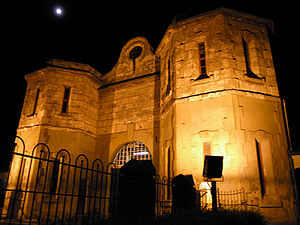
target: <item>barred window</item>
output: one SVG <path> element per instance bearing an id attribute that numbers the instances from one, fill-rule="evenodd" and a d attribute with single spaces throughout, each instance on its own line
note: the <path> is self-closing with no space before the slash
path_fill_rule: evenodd
<path id="1" fill-rule="evenodd" d="M 115 165 L 119 168 L 132 159 L 141 160 L 152 160 L 152 158 L 151 154 L 149 150 L 143 143 L 139 142 L 132 142 L 123 146 L 117 154 L 114 160 Z"/>
<path id="2" fill-rule="evenodd" d="M 200 70 L 199 76 L 196 80 L 204 79 L 207 78 L 211 78 L 207 75 L 206 60 L 205 44 L 204 42 L 200 42 L 198 48 L 199 46 L 199 62 L 200 66 L 199 70 Z"/>
<path id="3" fill-rule="evenodd" d="M 199 48 L 200 62 L 200 75 L 206 75 L 206 62 L 205 47 L 204 42 L 202 42 L 199 44 Z"/>

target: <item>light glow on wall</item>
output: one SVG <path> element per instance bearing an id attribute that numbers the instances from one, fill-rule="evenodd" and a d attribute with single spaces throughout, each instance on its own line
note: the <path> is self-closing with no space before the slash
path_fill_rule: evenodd
<path id="1" fill-rule="evenodd" d="M 200 200 L 206 203 L 207 205 L 208 203 L 208 207 L 211 208 L 212 204 L 211 186 L 211 183 L 209 182 L 202 182 L 199 187 L 201 195 L 203 195 L 204 198 Z"/>

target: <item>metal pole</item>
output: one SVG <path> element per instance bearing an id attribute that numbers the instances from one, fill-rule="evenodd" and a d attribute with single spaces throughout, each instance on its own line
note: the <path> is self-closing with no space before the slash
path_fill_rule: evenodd
<path id="1" fill-rule="evenodd" d="M 294 195 L 294 200 L 295 212 L 298 223 L 300 221 L 300 217 L 299 213 L 300 209 L 299 198 L 299 193 L 297 192 L 297 188 L 295 176 L 294 171 L 294 165 L 291 153 L 292 153 L 292 146 L 289 128 L 288 121 L 287 117 L 286 104 L 284 99 L 281 99 L 282 106 L 282 110 L 284 115 L 284 122 L 288 145 L 288 149 L 287 154 L 288 152 L 288 158 L 290 169 L 290 173 Z"/>
<path id="2" fill-rule="evenodd" d="M 212 207 L 213 211 L 216 211 L 217 209 L 217 192 L 216 185 L 216 181 L 212 181 L 211 191 L 212 199 Z"/>

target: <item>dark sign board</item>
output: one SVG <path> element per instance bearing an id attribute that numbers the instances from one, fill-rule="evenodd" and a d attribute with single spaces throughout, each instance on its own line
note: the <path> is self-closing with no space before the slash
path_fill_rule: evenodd
<path id="1" fill-rule="evenodd" d="M 208 179 L 215 178 L 220 178 L 222 177 L 223 165 L 223 156 L 205 156 L 204 166 L 203 171 L 203 177 L 210 178 Z"/>

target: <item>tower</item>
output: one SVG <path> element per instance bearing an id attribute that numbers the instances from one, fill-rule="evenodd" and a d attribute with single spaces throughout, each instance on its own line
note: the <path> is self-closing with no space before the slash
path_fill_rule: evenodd
<path id="1" fill-rule="evenodd" d="M 100 74 L 91 67 L 84 64 L 67 62 L 58 60 L 51 60 L 45 68 L 31 73 L 25 76 L 27 83 L 27 88 L 23 107 L 17 133 L 24 141 L 26 145 L 26 150 L 30 154 L 34 146 L 38 143 L 44 143 L 48 145 L 52 151 L 58 151 L 61 149 L 68 149 L 71 154 L 77 155 L 83 152 L 93 159 L 96 140 L 97 117 L 98 103 L 98 87 L 101 82 Z M 52 152 L 54 156 L 57 153 Z"/>
<path id="2" fill-rule="evenodd" d="M 204 182 L 202 175 L 204 159 L 205 155 L 224 156 L 224 182 L 217 183 L 220 190 L 234 190 L 244 187 L 247 194 L 247 204 L 257 208 L 274 222 L 295 223 L 295 214 L 293 202 L 292 187 L 284 120 L 268 36 L 267 28 L 272 28 L 272 21 L 232 10 L 221 8 L 185 20 L 177 21 L 170 25 L 155 54 L 160 58 L 161 78 L 161 99 L 160 110 L 161 114 L 160 147 L 160 167 L 165 175 L 189 174 L 193 175 L 197 188 Z"/>
<path id="3" fill-rule="evenodd" d="M 35 217 L 42 213 L 42 205 L 44 198 L 44 194 L 36 196 L 36 192 L 48 191 L 53 193 L 58 191 L 58 186 L 68 187 L 68 178 L 72 176 L 75 172 L 66 171 L 62 169 L 64 165 L 81 161 L 81 166 L 87 166 L 87 158 L 95 159 L 95 153 L 98 104 L 98 88 L 101 83 L 100 74 L 88 65 L 57 60 L 51 60 L 46 67 L 25 76 L 27 83 L 27 88 L 17 134 L 22 139 L 16 138 L 16 145 L 13 158 L 11 164 L 7 188 L 15 191 L 6 193 L 5 207 L 2 212 L 15 218 L 20 218 L 24 217 L 29 218 Z M 83 187 L 87 178 L 86 176 L 80 176 L 80 181 L 77 183 Z M 23 191 L 27 192 L 29 190 L 34 191 L 34 195 L 20 194 Z M 78 200 L 78 206 L 81 210 L 82 203 Z M 50 196 L 50 205 L 53 203 Z M 78 191 L 83 189 L 78 188 Z"/>

